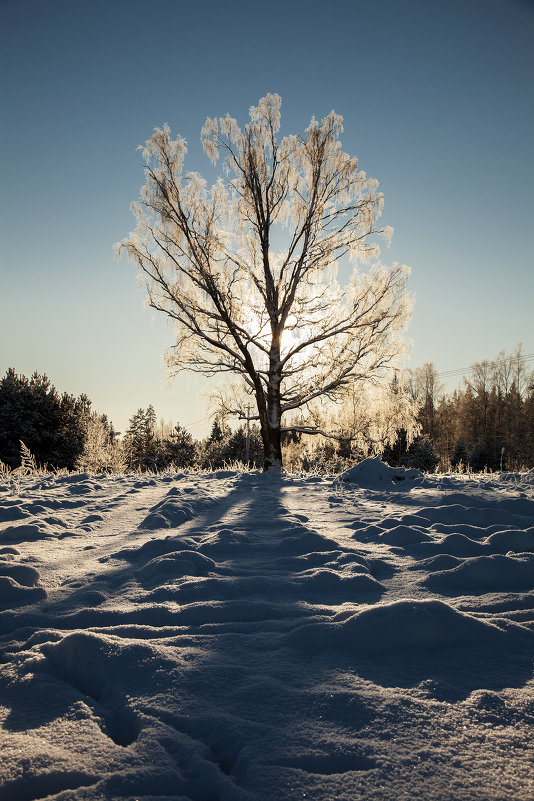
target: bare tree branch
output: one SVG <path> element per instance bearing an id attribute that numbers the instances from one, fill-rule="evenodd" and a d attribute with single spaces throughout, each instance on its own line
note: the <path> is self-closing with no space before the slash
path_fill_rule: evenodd
<path id="1" fill-rule="evenodd" d="M 379 255 L 375 237 L 388 231 L 378 226 L 383 200 L 376 181 L 358 170 L 357 160 L 340 150 L 341 118 L 332 112 L 320 122 L 313 119 L 304 134 L 279 138 L 281 98 L 270 93 L 250 109 L 250 121 L 242 130 L 233 117 L 208 118 L 202 130 L 203 147 L 214 164 L 222 155 L 225 176 L 209 188 L 198 173 L 183 172 L 187 147 L 183 138 L 172 139 L 168 125 L 156 130 L 143 149 L 146 183 L 134 208 L 138 227 L 120 244 L 146 278 L 149 306 L 169 316 L 176 325 L 176 341 L 167 359 L 172 371 L 191 370 L 207 375 L 235 374 L 248 398 L 254 396 L 265 452 L 265 467 L 281 466 L 281 416 L 321 398 L 338 400 L 363 378 L 377 380 L 402 350 L 401 334 L 411 314 L 406 288 L 407 268 L 396 265 L 390 270 L 376 264 L 367 274 L 356 270 L 348 286 L 340 287 L 335 279 L 339 260 L 348 257 L 357 262 Z M 239 403 L 231 403 L 233 412 L 242 415 Z"/>

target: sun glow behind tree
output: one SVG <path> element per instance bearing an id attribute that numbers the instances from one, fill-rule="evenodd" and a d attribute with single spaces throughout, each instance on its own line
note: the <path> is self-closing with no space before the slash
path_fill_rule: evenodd
<path id="1" fill-rule="evenodd" d="M 282 415 L 303 409 L 319 398 L 340 401 L 355 383 L 381 378 L 403 350 L 402 335 L 412 312 L 406 288 L 409 269 L 397 263 L 389 270 L 376 261 L 379 254 L 377 235 L 389 241 L 393 229 L 377 225 L 384 205 L 377 181 L 358 169 L 358 161 L 341 150 L 342 117 L 332 112 L 320 122 L 313 118 L 305 133 L 278 139 L 281 99 L 271 93 L 250 109 L 250 123 L 242 130 L 234 118 L 207 118 L 201 136 L 205 151 L 214 164 L 222 157 L 223 174 L 210 189 L 199 173 L 183 171 L 187 147 L 183 138 L 172 139 L 168 125 L 156 130 L 143 149 L 147 182 L 133 208 L 138 221 L 136 230 L 120 245 L 145 275 L 150 306 L 170 316 L 176 324 L 176 343 L 168 359 L 172 370 L 186 369 L 210 375 L 229 372 L 240 379 L 231 413 L 244 417 L 246 405 L 254 398 L 265 451 L 265 469 L 281 466 Z M 337 281 L 338 264 L 347 257 L 354 265 L 352 276 L 343 288 Z M 366 273 L 358 266 L 373 261 Z"/>

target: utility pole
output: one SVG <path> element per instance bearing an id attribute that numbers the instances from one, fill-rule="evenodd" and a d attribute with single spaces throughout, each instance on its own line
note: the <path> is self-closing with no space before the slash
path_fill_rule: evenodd
<path id="1" fill-rule="evenodd" d="M 245 462 L 248 468 L 250 456 L 250 405 L 247 405 L 246 430 L 246 445 Z"/>

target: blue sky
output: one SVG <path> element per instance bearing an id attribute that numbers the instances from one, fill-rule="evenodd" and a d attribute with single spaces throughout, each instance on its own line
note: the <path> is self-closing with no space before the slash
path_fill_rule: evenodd
<path id="1" fill-rule="evenodd" d="M 382 221 L 395 227 L 391 249 L 383 251 L 383 262 L 399 261 L 412 266 L 411 290 L 417 300 L 409 335 L 413 342 L 410 367 L 432 360 L 440 372 L 463 367 L 523 343 L 525 352 L 534 352 L 534 92 L 534 4 L 525 0 L 430 0 L 320 3 L 316 2 L 202 2 L 110 0 L 0 0 L 1 119 L 0 375 L 10 366 L 23 373 L 46 372 L 58 390 L 88 394 L 96 410 L 107 413 L 122 432 L 136 409 L 153 403 L 159 416 L 187 425 L 197 437 L 209 430 L 202 394 L 207 384 L 197 377 L 180 376 L 169 389 L 162 356 L 173 340 L 172 328 L 145 307 L 132 264 L 113 261 L 112 246 L 135 226 L 128 205 L 136 199 L 144 178 L 137 149 L 164 121 L 189 141 L 187 168 L 210 174 L 210 164 L 200 148 L 200 129 L 206 117 L 229 113 L 245 124 L 249 106 L 270 91 L 282 95 L 282 134 L 303 131 L 312 115 L 322 117 L 333 108 L 344 117 L 343 146 L 380 185 L 386 199 Z"/>

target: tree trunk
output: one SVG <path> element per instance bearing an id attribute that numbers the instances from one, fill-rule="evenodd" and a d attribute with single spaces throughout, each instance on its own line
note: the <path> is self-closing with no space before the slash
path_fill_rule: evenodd
<path id="1" fill-rule="evenodd" d="M 280 337 L 277 333 L 273 338 L 273 344 L 271 348 L 270 359 L 269 382 L 268 387 L 265 419 L 261 421 L 261 430 L 264 449 L 264 471 L 273 470 L 280 471 L 282 467 L 281 432 L 281 398 L 280 394 L 281 378 L 279 341 Z"/>
<path id="2" fill-rule="evenodd" d="M 276 427 L 268 423 L 264 430 L 262 426 L 262 437 L 264 449 L 264 462 L 263 471 L 274 470 L 280 471 L 282 467 L 281 434 L 280 429 L 280 422 Z"/>

